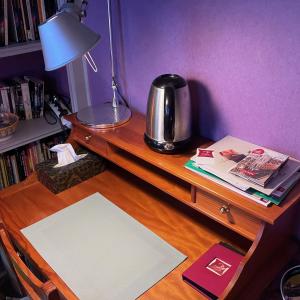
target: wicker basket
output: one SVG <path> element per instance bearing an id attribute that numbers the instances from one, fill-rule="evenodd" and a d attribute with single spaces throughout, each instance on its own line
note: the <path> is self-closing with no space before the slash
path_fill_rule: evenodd
<path id="1" fill-rule="evenodd" d="M 0 115 L 0 141 L 6 140 L 10 138 L 15 131 L 17 127 L 19 120 L 18 116 L 12 113 L 6 112 L 1 112 Z"/>

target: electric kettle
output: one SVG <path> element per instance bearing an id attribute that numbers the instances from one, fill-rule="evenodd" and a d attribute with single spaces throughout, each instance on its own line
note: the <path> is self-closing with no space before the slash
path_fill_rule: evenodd
<path id="1" fill-rule="evenodd" d="M 148 98 L 146 120 L 146 131 L 144 135 L 144 141 L 150 148 L 156 151 L 166 153 L 175 153 L 183 149 L 189 142 L 191 138 L 191 107 L 190 96 L 187 83 L 181 76 L 174 74 L 165 74 L 156 78 L 152 83 Z"/>

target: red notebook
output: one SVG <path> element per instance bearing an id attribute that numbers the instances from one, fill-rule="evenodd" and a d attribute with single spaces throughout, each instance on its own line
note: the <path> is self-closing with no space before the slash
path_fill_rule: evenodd
<path id="1" fill-rule="evenodd" d="M 243 257 L 241 254 L 231 249 L 224 243 L 214 245 L 198 259 L 182 274 L 183 280 L 206 296 L 211 299 L 218 299 L 232 278 L 239 264 Z"/>

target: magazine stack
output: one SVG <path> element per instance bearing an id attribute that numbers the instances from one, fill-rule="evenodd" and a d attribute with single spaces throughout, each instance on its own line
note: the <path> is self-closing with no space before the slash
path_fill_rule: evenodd
<path id="1" fill-rule="evenodd" d="M 254 144 L 249 143 L 240 139 L 231 136 L 227 136 L 206 149 L 198 148 L 196 153 L 184 166 L 200 175 L 226 187 L 264 206 L 269 206 L 273 204 L 278 205 L 282 202 L 292 188 L 300 178 L 300 161 L 299 161 L 288 156 Z"/>

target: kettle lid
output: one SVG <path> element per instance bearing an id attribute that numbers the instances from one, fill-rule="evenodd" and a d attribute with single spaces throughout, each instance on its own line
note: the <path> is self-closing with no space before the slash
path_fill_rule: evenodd
<path id="1" fill-rule="evenodd" d="M 180 76 L 176 74 L 164 74 L 162 75 L 161 75 L 155 79 L 154 80 L 152 84 L 156 87 L 159 88 L 164 88 L 168 86 L 169 87 L 171 86 L 175 88 L 181 88 L 187 85 L 185 80 Z"/>

